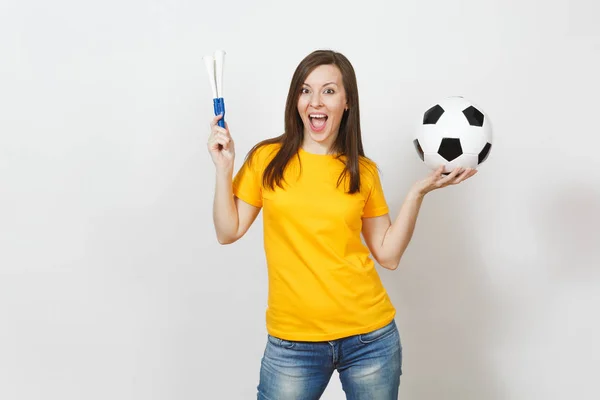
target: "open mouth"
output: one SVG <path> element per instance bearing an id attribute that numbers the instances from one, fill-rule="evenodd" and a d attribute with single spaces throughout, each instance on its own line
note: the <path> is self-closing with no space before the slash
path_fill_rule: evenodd
<path id="1" fill-rule="evenodd" d="M 325 128 L 328 117 L 326 114 L 318 113 L 311 113 L 313 114 L 309 114 L 309 118 L 312 131 L 318 132 L 322 131 Z"/>

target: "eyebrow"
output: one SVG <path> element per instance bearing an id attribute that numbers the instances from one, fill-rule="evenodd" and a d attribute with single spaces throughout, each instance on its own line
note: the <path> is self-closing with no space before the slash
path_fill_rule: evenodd
<path id="1" fill-rule="evenodd" d="M 324 84 L 323 87 L 331 84 L 338 86 L 338 84 L 334 82 L 328 82 Z M 309 84 L 305 83 L 302 84 L 305 86 L 312 87 Z"/>

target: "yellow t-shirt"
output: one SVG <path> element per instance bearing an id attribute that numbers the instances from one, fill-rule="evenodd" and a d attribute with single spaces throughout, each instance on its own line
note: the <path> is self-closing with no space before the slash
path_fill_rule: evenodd
<path id="1" fill-rule="evenodd" d="M 361 190 L 353 195 L 347 194 L 348 178 L 336 188 L 344 164 L 332 155 L 317 155 L 299 149 L 300 163 L 294 155 L 284 173 L 284 190 L 275 184 L 275 191 L 262 186 L 263 171 L 279 148 L 279 144 L 264 145 L 256 151 L 249 165 L 245 161 L 233 180 L 233 194 L 249 204 L 263 208 L 264 242 L 268 271 L 269 290 L 266 317 L 268 333 L 281 339 L 301 341 L 327 341 L 371 331 L 384 326 L 394 318 L 395 310 L 381 281 L 368 248 L 361 242 L 362 217 L 376 217 L 389 212 L 375 164 L 363 158 L 360 164 Z"/>

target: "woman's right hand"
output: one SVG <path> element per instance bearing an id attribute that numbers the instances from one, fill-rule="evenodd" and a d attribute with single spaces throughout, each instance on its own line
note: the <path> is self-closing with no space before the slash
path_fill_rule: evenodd
<path id="1" fill-rule="evenodd" d="M 222 128 L 218 125 L 218 121 L 223 117 L 221 114 L 212 119 L 210 126 L 211 126 L 211 131 L 208 142 L 208 149 L 217 170 L 232 171 L 234 166 L 235 150 L 233 140 L 229 132 L 227 123 L 225 123 L 226 129 Z"/>

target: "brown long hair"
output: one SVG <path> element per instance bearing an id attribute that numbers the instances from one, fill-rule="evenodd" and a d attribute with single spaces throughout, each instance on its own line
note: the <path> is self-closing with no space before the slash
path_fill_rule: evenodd
<path id="1" fill-rule="evenodd" d="M 344 163 L 345 167 L 338 180 L 338 186 L 349 173 L 350 181 L 348 193 L 352 194 L 360 191 L 360 183 L 359 162 L 362 158 L 369 160 L 364 154 L 361 136 L 358 89 L 354 68 L 346 57 L 341 53 L 329 50 L 317 50 L 305 57 L 297 67 L 291 81 L 287 98 L 285 112 L 285 129 L 282 135 L 261 141 L 252 148 L 246 156 L 246 160 L 250 159 L 256 150 L 262 146 L 272 144 L 281 144 L 280 149 L 265 169 L 263 176 L 263 186 L 273 189 L 275 185 L 283 188 L 282 184 L 284 171 L 291 158 L 299 152 L 303 139 L 304 125 L 297 109 L 297 104 L 305 79 L 315 68 L 321 65 L 336 65 L 341 72 L 348 108 L 341 119 L 338 135 L 330 151 L 335 154 L 337 159 Z"/>

